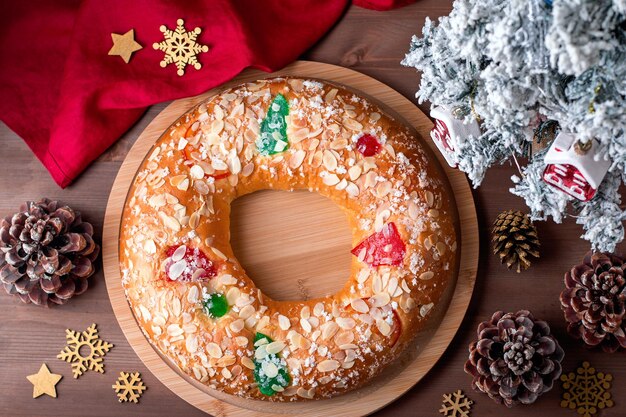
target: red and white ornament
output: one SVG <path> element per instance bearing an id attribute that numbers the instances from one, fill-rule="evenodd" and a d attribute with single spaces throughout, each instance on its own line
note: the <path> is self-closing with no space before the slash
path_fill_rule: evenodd
<path id="1" fill-rule="evenodd" d="M 611 162 L 603 159 L 595 160 L 594 156 L 598 153 L 599 144 L 595 139 L 583 144 L 579 143 L 574 134 L 561 131 L 554 140 L 544 158 L 546 165 L 543 175 L 543 180 L 554 187 L 581 201 L 588 201 L 592 199 L 609 169 Z"/>
<path id="2" fill-rule="evenodd" d="M 481 135 L 479 126 L 475 119 L 465 123 L 462 118 L 457 118 L 446 106 L 433 106 L 430 113 L 431 117 L 435 119 L 435 125 L 431 132 L 431 138 L 438 148 L 448 164 L 455 169 L 457 165 L 454 159 L 454 151 L 460 142 L 471 136 L 478 138 Z"/>

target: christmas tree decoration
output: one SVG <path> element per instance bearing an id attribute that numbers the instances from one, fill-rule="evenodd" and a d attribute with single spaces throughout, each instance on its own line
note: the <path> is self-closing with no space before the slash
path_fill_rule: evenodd
<path id="1" fill-rule="evenodd" d="M 564 353 L 558 342 L 551 333 L 550 328 L 546 322 L 535 319 L 529 311 L 521 310 L 516 313 L 505 314 L 501 311 L 494 313 L 491 319 L 480 324 L 477 331 L 478 340 L 469 345 L 469 359 L 465 365 L 465 372 L 473 376 L 472 387 L 476 390 L 485 393 L 495 401 L 511 407 L 517 404 L 531 404 L 542 394 L 552 389 L 554 382 L 561 374 L 561 363 Z"/>
<path id="2" fill-rule="evenodd" d="M 576 339 L 582 339 L 587 346 L 600 346 L 606 352 L 612 353 L 620 349 L 626 348 L 626 322 L 624 321 L 626 313 L 626 279 L 623 272 L 626 267 L 624 259 L 613 254 L 595 253 L 588 253 L 583 260 L 582 264 L 573 266 L 565 275 L 565 289 L 561 292 L 560 299 L 565 318 L 568 323 L 568 333 Z"/>
<path id="3" fill-rule="evenodd" d="M 116 382 L 112 387 L 117 394 L 119 402 L 132 402 L 137 403 L 142 394 L 147 388 L 141 379 L 139 372 L 130 373 L 120 372 L 120 375 Z"/>
<path id="4" fill-rule="evenodd" d="M 44 198 L 37 202 L 28 202 L 22 205 L 19 212 L 0 220 L 0 279 L 7 293 L 18 296 L 23 302 L 47 306 L 54 304 L 64 304 L 74 296 L 84 293 L 88 287 L 88 278 L 95 272 L 94 263 L 99 253 L 99 247 L 92 238 L 94 231 L 91 224 L 83 221 L 80 213 L 61 203 Z"/>
<path id="5" fill-rule="evenodd" d="M 183 245 L 169 247 L 166 253 L 167 257 L 165 264 L 165 274 L 168 280 L 175 281 L 188 282 L 204 281 L 217 276 L 217 270 L 215 265 L 199 248 Z"/>
<path id="6" fill-rule="evenodd" d="M 585 231 L 582 237 L 590 241 L 594 250 L 612 252 L 624 236 L 623 221 L 626 217 L 617 189 L 626 179 L 626 77 L 626 7 L 618 0 L 585 0 L 550 2 L 543 0 L 455 0 L 452 13 L 436 22 L 426 19 L 421 37 L 414 36 L 408 53 L 402 63 L 422 72 L 418 97 L 420 102 L 430 101 L 436 126 L 431 136 L 447 159 L 468 175 L 475 187 L 479 187 L 487 171 L 492 165 L 518 161 L 520 156 L 529 160 L 512 179 L 514 184 L 510 191 L 524 199 L 530 210 L 531 220 L 545 220 L 550 216 L 557 223 L 567 216 L 573 216 Z M 561 133 L 549 151 L 531 152 L 536 132 L 545 130 L 544 126 L 559 127 Z M 481 128 L 470 133 L 451 133 L 459 122 L 472 123 L 478 120 Z"/>
<path id="7" fill-rule="evenodd" d="M 613 407 L 614 403 L 611 397 L 611 387 L 612 375 L 598 372 L 586 361 L 574 372 L 570 372 L 561 376 L 562 386 L 565 392 L 562 395 L 561 407 L 576 410 L 579 415 L 583 417 L 592 417 L 596 415 L 603 409 Z"/>
<path id="8" fill-rule="evenodd" d="M 56 357 L 71 364 L 74 379 L 78 377 L 88 370 L 92 370 L 100 373 L 104 373 L 103 358 L 113 345 L 99 338 L 95 322 L 84 331 L 80 333 L 66 328 L 67 345 Z M 81 353 L 81 348 L 85 348 L 86 354 Z"/>
<path id="9" fill-rule="evenodd" d="M 282 391 L 290 384 L 291 379 L 287 371 L 287 365 L 285 360 L 279 357 L 278 353 L 286 346 L 285 341 L 279 341 L 275 342 L 268 336 L 261 333 L 257 332 L 254 339 L 255 353 L 253 362 L 254 364 L 254 378 L 258 385 L 260 392 L 264 395 L 271 396 L 278 392 Z"/>
<path id="10" fill-rule="evenodd" d="M 492 231 L 493 253 L 498 255 L 502 263 L 506 265 L 509 269 L 516 268 L 518 273 L 522 270 L 526 270 L 531 264 L 531 258 L 538 259 L 540 244 L 537 235 L 536 227 L 527 215 L 519 211 L 508 210 L 499 214 L 495 221 Z"/>
<path id="11" fill-rule="evenodd" d="M 227 313 L 228 309 L 228 303 L 226 298 L 223 294 L 217 293 L 207 294 L 203 303 L 203 307 L 208 316 L 212 318 L 218 318 L 223 316 Z"/>
<path id="12" fill-rule="evenodd" d="M 125 63 L 129 63 L 130 60 L 133 53 L 143 48 L 140 44 L 135 41 L 134 36 L 134 28 L 122 35 L 114 33 L 111 33 L 113 44 L 112 48 L 109 50 L 108 55 L 119 56 L 123 59 Z"/>
<path id="13" fill-rule="evenodd" d="M 474 118 L 470 118 L 470 121 L 466 120 L 461 108 L 456 108 L 454 112 L 443 106 L 433 106 L 430 111 L 430 115 L 435 121 L 435 125 L 431 132 L 431 138 L 449 165 L 454 168 L 457 167 L 454 155 L 455 148 L 461 143 L 480 136 L 480 130 L 478 124 Z M 456 113 L 459 117 L 455 116 Z"/>
<path id="14" fill-rule="evenodd" d="M 406 250 L 406 246 L 399 233 L 395 224 L 392 222 L 383 225 L 381 230 L 373 234 L 364 240 L 352 249 L 351 253 L 359 259 L 373 267 L 377 267 L 383 265 L 392 265 L 396 266 L 402 264 Z"/>
<path id="15" fill-rule="evenodd" d="M 35 374 L 27 376 L 27 378 L 33 385 L 33 399 L 45 394 L 56 399 L 57 396 L 56 389 L 56 384 L 62 379 L 62 375 L 54 374 L 51 373 L 47 365 L 44 362 L 41 366 L 39 371 Z"/>
<path id="16" fill-rule="evenodd" d="M 598 142 L 593 140 L 583 143 L 577 141 L 574 135 L 561 131 L 553 142 L 544 158 L 546 166 L 543 176 L 544 181 L 571 196 L 585 202 L 591 200 L 595 195 L 610 166 L 610 162 L 606 160 L 596 160 L 598 149 Z"/>
<path id="17" fill-rule="evenodd" d="M 443 402 L 439 412 L 446 417 L 469 417 L 473 403 L 473 401 L 466 396 L 461 390 L 457 390 L 456 392 L 448 394 L 443 394 Z"/>
<path id="18" fill-rule="evenodd" d="M 255 143 L 260 154 L 265 155 L 270 155 L 282 152 L 288 149 L 287 127 L 286 118 L 289 114 L 289 105 L 285 97 L 278 93 L 270 105 L 266 116 L 262 122 L 260 130 L 260 134 Z"/>
<path id="19" fill-rule="evenodd" d="M 164 40 L 159 43 L 154 43 L 152 48 L 165 52 L 165 56 L 159 65 L 164 68 L 168 65 L 173 63 L 177 68 L 177 76 L 184 76 L 186 65 L 191 65 L 197 70 L 201 69 L 202 65 L 198 62 L 197 57 L 201 52 L 208 52 L 208 46 L 200 44 L 196 41 L 198 36 L 202 31 L 198 26 L 193 31 L 187 32 L 185 28 L 183 19 L 178 19 L 176 30 L 170 30 L 164 25 L 160 25 L 160 31 L 163 32 Z"/>

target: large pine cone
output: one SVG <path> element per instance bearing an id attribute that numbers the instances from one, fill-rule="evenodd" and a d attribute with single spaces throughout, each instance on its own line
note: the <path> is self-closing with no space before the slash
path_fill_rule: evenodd
<path id="1" fill-rule="evenodd" d="M 99 253 L 99 247 L 92 238 L 93 228 L 91 224 L 82 221 L 80 213 L 56 201 L 44 199 L 38 202 L 28 202 L 22 205 L 19 212 L 0 221 L 0 279 L 7 293 L 19 296 L 23 302 L 49 306 L 51 303 L 64 304 L 72 297 L 83 293 L 88 289 L 88 277 L 94 273 L 94 262 Z"/>
<path id="2" fill-rule="evenodd" d="M 510 407 L 518 403 L 527 404 L 533 403 L 540 395 L 550 390 L 561 374 L 561 362 L 565 353 L 551 333 L 547 322 L 536 320 L 530 312 L 522 310 L 515 313 L 505 314 L 501 311 L 494 313 L 490 321 L 482 322 L 478 328 L 478 340 L 469 345 L 470 356 L 465 365 L 465 372 L 473 376 L 472 387 L 487 394 L 491 398 Z"/>
<path id="3" fill-rule="evenodd" d="M 626 266 L 623 259 L 613 254 L 596 253 L 592 255 L 588 253 L 585 257 L 582 264 L 575 266 L 564 275 L 565 287 L 560 296 L 561 303 L 568 326 L 568 333 L 578 339 L 582 339 L 588 346 L 601 346 L 605 352 L 614 352 L 621 348 L 626 348 L 626 339 L 624 317 L 626 313 L 626 280 L 624 276 L 624 270 Z"/>
<path id="4" fill-rule="evenodd" d="M 519 211 L 508 210 L 499 214 L 494 223 L 492 231 L 493 252 L 498 256 L 503 264 L 506 264 L 509 269 L 516 268 L 518 273 L 530 267 L 532 258 L 538 259 L 540 245 L 536 228 L 529 216 Z"/>

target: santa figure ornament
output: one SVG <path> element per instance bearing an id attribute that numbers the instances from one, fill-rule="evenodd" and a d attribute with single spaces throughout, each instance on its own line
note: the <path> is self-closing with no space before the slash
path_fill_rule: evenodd
<path id="1" fill-rule="evenodd" d="M 561 131 L 554 140 L 544 158 L 546 165 L 543 175 L 543 180 L 554 187 L 581 201 L 590 201 L 596 193 L 599 186 L 609 169 L 611 162 L 604 159 L 595 160 L 595 156 L 598 152 L 598 142 L 592 139 L 585 143 L 579 142 L 573 134 Z"/>
<path id="2" fill-rule="evenodd" d="M 477 138 L 481 135 L 478 123 L 473 118 L 470 122 L 464 123 L 464 115 L 459 107 L 450 111 L 447 107 L 441 106 L 432 106 L 430 116 L 435 119 L 435 125 L 431 132 L 431 138 L 438 148 L 448 164 L 455 169 L 457 165 L 454 159 L 454 151 L 458 144 L 470 136 Z"/>

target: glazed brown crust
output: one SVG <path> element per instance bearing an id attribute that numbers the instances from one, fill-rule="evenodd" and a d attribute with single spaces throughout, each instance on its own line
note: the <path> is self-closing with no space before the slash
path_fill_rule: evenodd
<path id="1" fill-rule="evenodd" d="M 447 180 L 439 164 L 407 127 L 384 114 L 377 106 L 339 86 L 295 78 L 265 80 L 229 89 L 186 113 L 163 134 L 138 171 L 125 205 L 120 238 L 120 261 L 127 298 L 145 335 L 153 345 L 188 374 L 211 387 L 238 396 L 279 401 L 325 398 L 361 387 L 397 357 L 431 317 L 449 284 L 455 282 L 458 265 L 456 208 Z M 260 189 L 309 189 L 328 197 L 346 211 L 353 231 L 353 246 L 394 222 L 407 249 L 401 265 L 372 267 L 355 255 L 345 287 L 331 297 L 304 301 L 273 301 L 259 292 L 236 259 L 229 243 L 229 209 L 233 199 Z M 288 150 L 273 155 L 261 156 L 255 145 L 261 123 L 273 99 L 280 92 L 291 104 L 287 120 Z M 168 249 L 183 245 L 201 250 L 217 267 L 217 277 L 183 282 L 167 278 Z M 254 383 L 253 360 L 268 349 L 277 353 L 291 378 L 290 386 L 270 397 L 262 395 Z M 226 295 L 230 311 L 220 319 L 209 318 L 201 304 L 214 291 Z M 366 158 L 356 150 L 355 141 L 364 133 L 371 133 L 384 144 L 380 153 Z M 254 333 L 261 332 L 277 342 L 270 346 L 253 346 Z"/>

